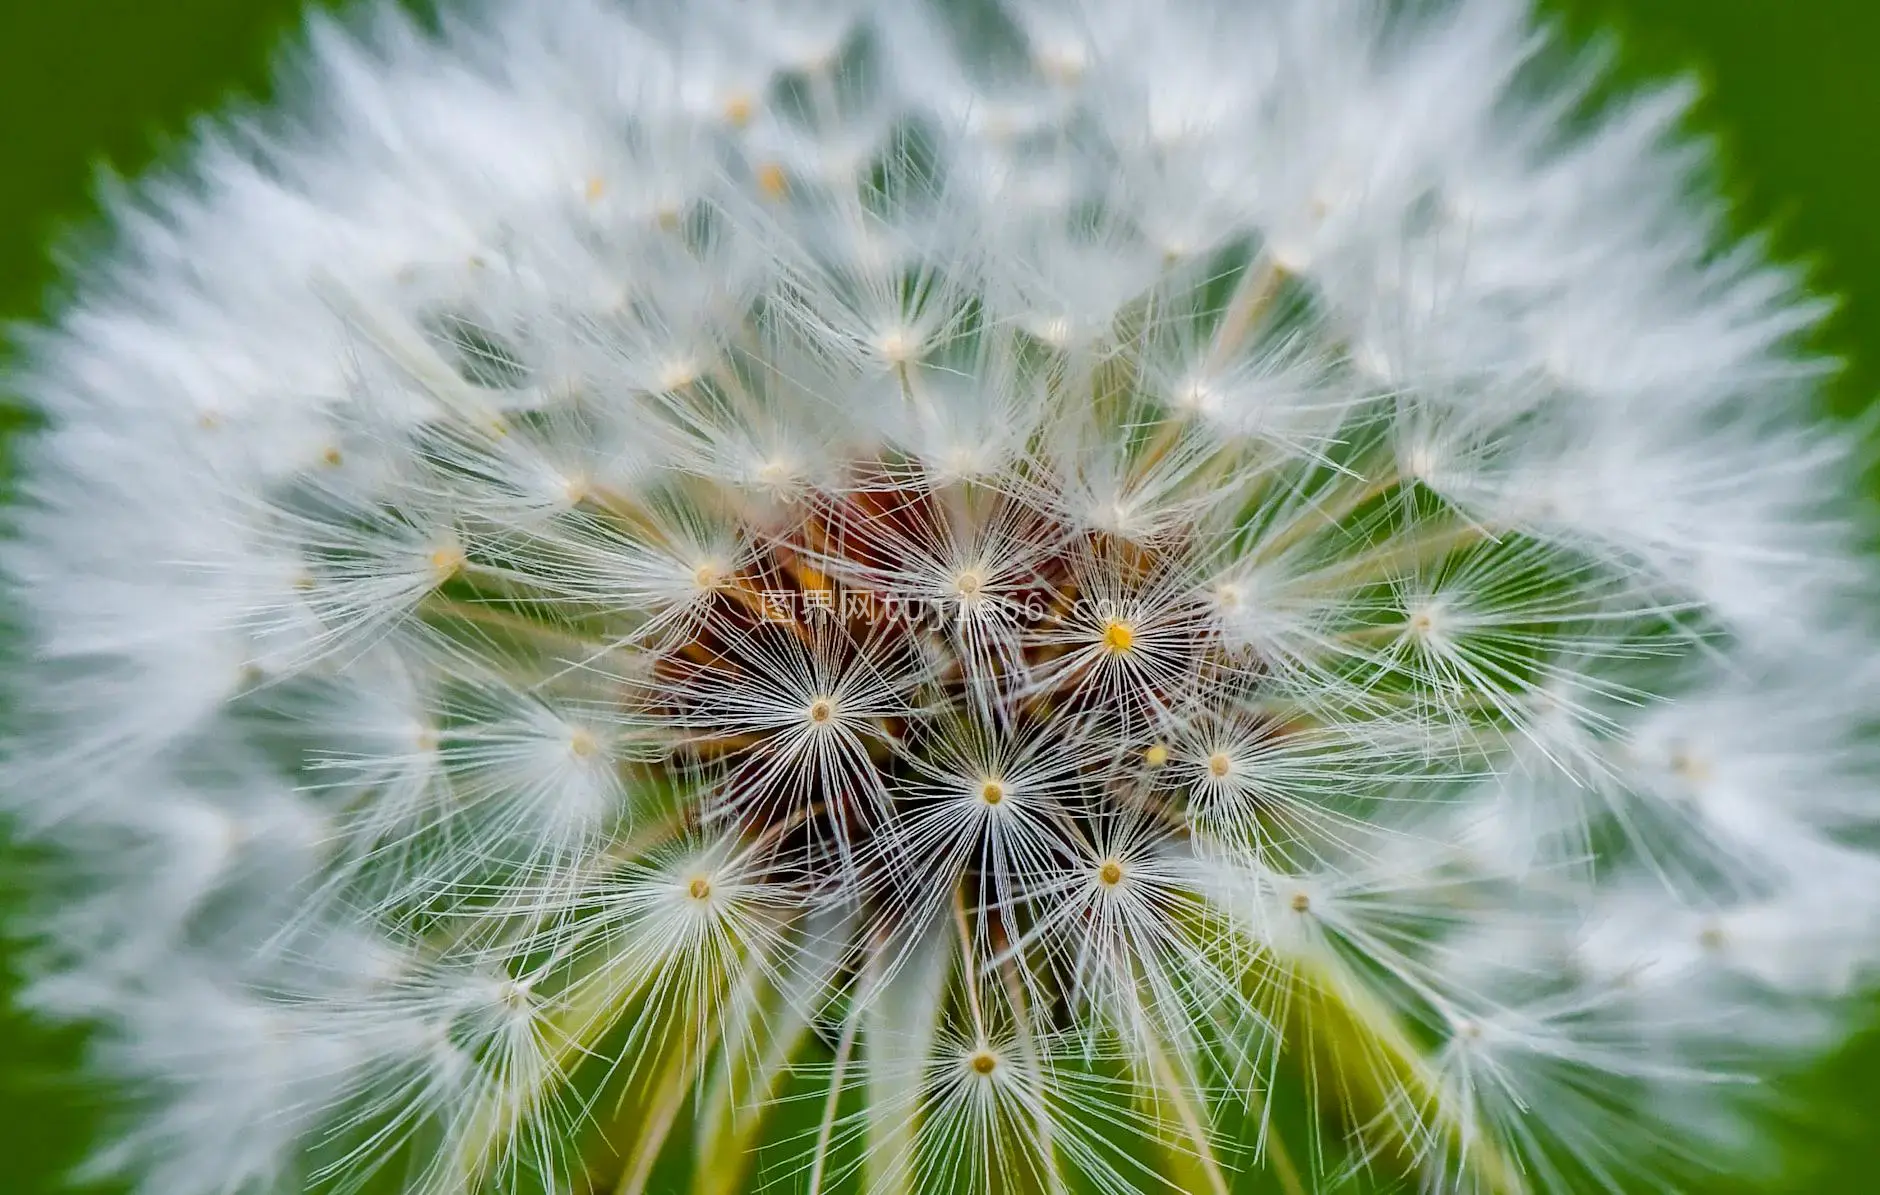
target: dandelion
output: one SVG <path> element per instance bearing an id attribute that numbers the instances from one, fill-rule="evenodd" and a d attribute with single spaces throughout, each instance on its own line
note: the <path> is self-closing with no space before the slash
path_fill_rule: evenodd
<path id="1" fill-rule="evenodd" d="M 1825 1046 L 1880 955 L 1871 745 L 1877 681 L 1847 435 L 1811 417 L 1819 299 L 1726 232 L 1682 128 L 1682 88 L 1600 100 L 1515 0 L 1455 0 L 1387 13 L 1355 1 L 779 0 L 516 2 L 416 22 L 387 5 L 310 23 L 289 112 L 206 129 L 176 174 L 112 196 L 114 230 L 51 325 L 25 334 L 13 384 L 40 408 L 1 557 L 25 632 L 4 763 L 5 812 L 41 857 L 26 1002 L 47 1018 L 87 1022 L 123 1115 L 85 1172 L 154 1195 L 404 1191 L 1209 1192 L 1349 1186 L 1487 1193 L 1656 1189 L 1714 1161 L 1768 1162 L 1753 1080 Z"/>

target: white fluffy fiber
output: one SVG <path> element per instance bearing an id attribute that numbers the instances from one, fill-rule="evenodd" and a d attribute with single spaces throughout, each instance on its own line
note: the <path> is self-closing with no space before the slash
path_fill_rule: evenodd
<path id="1" fill-rule="evenodd" d="M 1063 1172 L 1108 1191 L 1408 1171 L 1428 1190 L 1634 1189 L 1697 1124 L 1740 1140 L 1739 1080 L 1835 1040 L 1834 1001 L 1866 980 L 1880 944 L 1870 720 L 1879 680 L 1845 434 L 1812 415 L 1822 365 L 1802 344 L 1826 304 L 1726 231 L 1677 87 L 1601 103 L 1515 0 L 1378 7 L 1353 0 L 1017 0 L 929 8 L 915 0 L 512 1 L 453 8 L 429 31 L 384 6 L 311 24 L 276 111 L 204 131 L 181 168 L 110 199 L 111 241 L 80 261 L 73 298 L 21 344 L 12 385 L 40 407 L 1 558 L 26 629 L 5 756 L 5 811 L 49 859 L 32 911 L 35 1010 L 98 1024 L 96 1070 L 136 1104 L 94 1163 L 152 1195 L 231 1195 L 382 1183 L 424 1192 L 604 1181 L 643 1190 L 676 1108 L 694 1119 L 695 1189 L 983 1190 Z M 816 621 L 800 647 L 750 634 L 696 667 L 672 659 L 784 541 L 842 588 L 915 597 L 948 613 L 926 638 Z M 793 541 L 808 514 L 918 492 L 947 515 L 858 532 L 872 551 Z M 1304 989 L 1349 1011 L 1369 1050 L 1288 1086 Z M 812 1093 L 781 1170 L 725 1161 L 763 1133 L 778 1051 Z M 1012 613 L 1042 569 L 1079 599 L 1069 611 Z M 622 1075 L 643 1117 L 580 1100 Z"/>

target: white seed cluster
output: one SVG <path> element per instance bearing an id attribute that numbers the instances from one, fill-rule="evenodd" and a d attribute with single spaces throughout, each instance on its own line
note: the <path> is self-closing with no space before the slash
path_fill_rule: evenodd
<path id="1" fill-rule="evenodd" d="M 1673 89 L 1600 103 L 1514 0 L 1456 0 L 1400 10 L 1357 1 L 491 0 L 424 30 L 386 6 L 311 27 L 287 110 L 205 131 L 182 171 L 114 200 L 115 237 L 22 357 L 19 387 L 43 409 L 0 560 L 19 594 L 29 644 L 4 768 L 6 810 L 46 857 L 31 1004 L 97 1026 L 97 1070 L 139 1096 L 93 1165 L 151 1195 L 491 1191 L 1118 1192 L 1407 1182 L 1430 1191 L 1642 1190 L 1743 1136 L 1730 1080 L 1835 1040 L 1834 1006 L 1880 955 L 1870 721 L 1879 684 L 1841 434 L 1808 413 L 1820 366 L 1801 345 L 1824 305 L 1720 228 Z"/>

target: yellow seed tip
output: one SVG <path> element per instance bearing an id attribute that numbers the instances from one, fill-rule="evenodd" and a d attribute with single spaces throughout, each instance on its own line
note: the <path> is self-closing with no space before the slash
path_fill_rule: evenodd
<path id="1" fill-rule="evenodd" d="M 1131 650 L 1135 640 L 1135 630 L 1129 623 L 1119 620 L 1112 620 L 1105 626 L 1102 637 L 1103 646 L 1112 654 L 1122 654 Z"/>
<path id="2" fill-rule="evenodd" d="M 440 581 L 447 579 L 457 574 L 464 567 L 466 560 L 464 552 L 458 547 L 451 545 L 444 545 L 435 548 L 429 553 L 428 562 Z"/>
<path id="3" fill-rule="evenodd" d="M 756 182 L 759 189 L 766 198 L 776 200 L 783 198 L 787 194 L 788 184 L 787 177 L 781 165 L 774 163 L 764 163 L 756 169 Z"/>

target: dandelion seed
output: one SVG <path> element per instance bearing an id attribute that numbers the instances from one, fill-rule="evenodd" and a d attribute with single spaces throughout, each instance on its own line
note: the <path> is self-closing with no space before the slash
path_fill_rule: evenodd
<path id="1" fill-rule="evenodd" d="M 1589 70 L 1559 74 L 1521 4 L 1033 0 L 700 0 L 674 5 L 492 0 L 423 26 L 384 3 L 350 24 L 311 19 L 292 112 L 200 136 L 183 185 L 112 197 L 116 235 L 22 352 L 12 387 L 39 407 L 1 556 L 22 628 L 0 801 L 40 858 L 27 1007 L 98 1029 L 97 1074 L 130 1105 L 84 1174 L 150 1195 L 253 1192 L 744 1191 L 1223 1193 L 1260 1167 L 1280 1186 L 1515 1193 L 1688 1187 L 1700 1167 L 1762 1150 L 1745 1079 L 1832 1044 L 1878 957 L 1872 572 L 1859 550 L 1848 434 L 1813 418 L 1808 334 L 1826 309 L 1700 198 L 1678 88 L 1600 102 Z"/>

